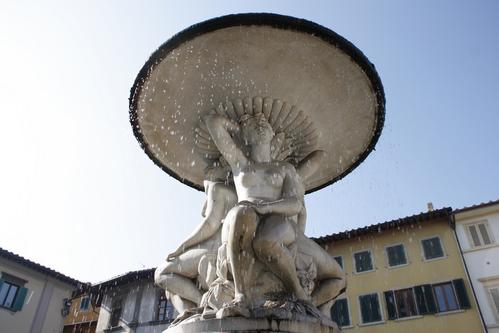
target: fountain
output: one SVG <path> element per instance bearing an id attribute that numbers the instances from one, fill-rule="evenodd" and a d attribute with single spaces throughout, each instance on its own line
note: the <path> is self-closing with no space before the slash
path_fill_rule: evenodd
<path id="1" fill-rule="evenodd" d="M 305 235 L 306 215 L 304 194 L 324 188 L 345 176 L 361 163 L 374 148 L 382 129 L 384 120 L 384 95 L 381 82 L 374 67 L 354 45 L 330 30 L 309 21 L 273 14 L 239 14 L 217 18 L 197 24 L 177 34 L 155 51 L 139 73 L 131 90 L 130 117 L 134 133 L 147 155 L 166 172 L 186 185 L 205 192 L 206 198 L 200 225 L 156 270 L 155 279 L 180 314 L 166 332 L 198 332 L 213 331 L 236 332 L 250 331 L 273 332 L 339 332 L 337 325 L 328 318 L 334 299 L 346 288 L 345 274 L 332 256 Z"/>

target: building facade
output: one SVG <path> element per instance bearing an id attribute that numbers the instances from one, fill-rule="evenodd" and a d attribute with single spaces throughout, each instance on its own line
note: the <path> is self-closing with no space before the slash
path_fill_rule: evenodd
<path id="1" fill-rule="evenodd" d="M 345 332 L 355 332 L 384 333 L 397 332 L 426 333 L 451 332 L 456 333 L 483 332 L 479 311 L 467 276 L 453 228 L 451 209 L 447 208 L 319 238 L 315 240 L 329 251 L 343 267 L 347 277 L 347 291 L 337 299 L 331 311 L 332 317 Z"/>
<path id="2" fill-rule="evenodd" d="M 95 304 L 100 305 L 99 317 L 96 328 L 96 333 L 113 332 L 152 333 L 159 333 L 167 329 L 169 325 L 176 315 L 173 306 L 167 301 L 164 291 L 154 285 L 153 277 L 154 269 L 141 270 L 143 271 L 130 272 L 118 277 L 96 285 L 92 287 L 91 293 L 96 299 Z"/>
<path id="3" fill-rule="evenodd" d="M 456 210 L 454 216 L 456 227 L 455 231 L 461 247 L 464 260 L 472 283 L 485 325 L 489 333 L 499 333 L 499 216 L 499 201 L 491 202 Z"/>
<path id="4" fill-rule="evenodd" d="M 64 308 L 73 291 L 79 286 L 80 282 L 44 266 L 33 262 L 13 253 L 0 248 L 0 332 L 25 333 L 59 333 L 63 331 Z"/>
<path id="5" fill-rule="evenodd" d="M 77 292 L 68 303 L 65 311 L 64 328 L 63 333 L 95 333 L 99 315 L 100 307 L 94 306 L 92 295 L 85 292 Z"/>

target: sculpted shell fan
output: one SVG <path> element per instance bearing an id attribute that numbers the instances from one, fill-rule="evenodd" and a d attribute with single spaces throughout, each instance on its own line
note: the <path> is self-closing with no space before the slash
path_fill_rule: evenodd
<path id="1" fill-rule="evenodd" d="M 295 106 L 279 99 L 274 99 L 270 97 L 250 97 L 242 99 L 236 99 L 219 104 L 217 108 L 210 110 L 207 114 L 217 114 L 225 117 L 237 123 L 244 121 L 247 117 L 256 116 L 266 117 L 265 118 L 271 126 L 275 134 L 271 144 L 271 151 L 273 160 L 289 162 L 296 166 L 305 157 L 313 151 L 317 149 L 317 144 L 320 134 L 316 129 L 309 117 Z M 218 160 L 222 158 L 220 153 L 207 130 L 204 122 L 200 121 L 198 126 L 195 131 L 195 142 L 197 150 L 206 158 L 212 160 Z"/>

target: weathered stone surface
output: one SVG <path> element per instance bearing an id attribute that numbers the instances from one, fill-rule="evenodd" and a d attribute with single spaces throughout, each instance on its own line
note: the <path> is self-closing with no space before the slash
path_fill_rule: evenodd
<path id="1" fill-rule="evenodd" d="M 135 125 L 140 133 L 138 137 L 151 158 L 166 171 L 189 185 L 201 190 L 203 186 L 205 162 L 201 156 L 191 153 L 191 148 L 195 145 L 193 133 L 204 110 L 217 108 L 220 103 L 256 96 L 284 101 L 309 117 L 322 135 L 319 139 L 319 146 L 327 152 L 322 169 L 305 182 L 307 192 L 348 174 L 366 156 L 375 140 L 383 120 L 383 103 L 381 89 L 373 67 L 354 46 L 330 32 L 330 42 L 313 33 L 299 31 L 299 27 L 293 27 L 293 20 L 289 19 L 289 29 L 272 24 L 272 18 L 265 24 L 265 17 L 258 17 L 252 25 L 239 25 L 246 20 L 243 15 L 234 26 L 220 18 L 218 23 L 220 28 L 212 31 L 213 21 L 204 32 L 202 23 L 192 28 L 197 33 L 183 32 L 174 42 L 165 44 L 151 57 L 132 92 L 132 119 L 136 119 Z M 251 102 L 250 107 L 259 107 L 266 104 Z"/>
<path id="2" fill-rule="evenodd" d="M 317 320 L 306 320 L 297 321 L 289 320 L 257 319 L 234 318 L 199 320 L 199 318 L 194 318 L 168 329 L 163 333 L 189 333 L 212 332 L 223 332 L 227 333 L 232 332 L 262 332 L 299 333 L 341 333 L 335 324 L 331 323 L 332 326 L 322 324 Z"/>

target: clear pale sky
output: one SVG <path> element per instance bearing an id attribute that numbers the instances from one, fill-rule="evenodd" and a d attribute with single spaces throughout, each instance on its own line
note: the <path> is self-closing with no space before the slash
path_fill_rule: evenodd
<path id="1" fill-rule="evenodd" d="M 204 195 L 174 180 L 154 165 L 138 146 L 128 120 L 128 95 L 135 76 L 153 51 L 174 34 L 195 23 L 225 14 L 245 12 L 273 12 L 307 19 L 328 27 L 354 43 L 375 64 L 384 85 L 387 102 L 385 127 L 375 150 L 362 165 L 340 182 L 306 197 L 309 214 L 307 235 L 320 236 L 423 212 L 430 201 L 438 208 L 449 206 L 457 208 L 499 198 L 499 1 L 133 1 L 3 1 L 0 5 L 0 109 L 2 125 L 0 132 L 0 246 L 83 281 L 98 282 L 129 271 L 157 266 L 199 222 Z"/>

